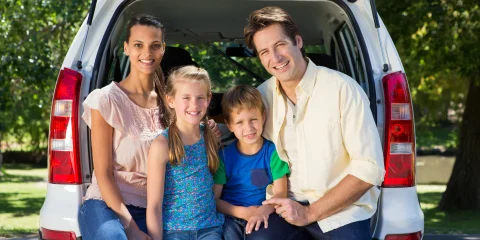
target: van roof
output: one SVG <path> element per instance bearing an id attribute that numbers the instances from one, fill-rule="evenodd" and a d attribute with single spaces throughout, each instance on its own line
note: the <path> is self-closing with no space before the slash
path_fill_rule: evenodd
<path id="1" fill-rule="evenodd" d="M 316 1 L 268 1 L 208 0 L 200 1 L 186 0 L 170 1 L 148 0 L 139 0 L 130 4 L 124 12 L 126 19 L 127 19 L 138 13 L 144 13 L 156 16 L 163 22 L 167 30 L 167 42 L 188 43 L 192 42 L 191 33 L 206 41 L 211 42 L 227 41 L 231 42 L 244 43 L 243 29 L 247 22 L 248 15 L 253 11 L 266 6 L 278 6 L 290 13 L 300 29 L 301 34 L 305 43 L 310 45 L 323 44 L 323 36 L 328 36 L 324 31 L 332 31 L 338 27 L 345 19 L 345 13 L 338 5 L 331 1 L 322 0 Z M 342 4 L 343 1 L 336 1 Z"/>

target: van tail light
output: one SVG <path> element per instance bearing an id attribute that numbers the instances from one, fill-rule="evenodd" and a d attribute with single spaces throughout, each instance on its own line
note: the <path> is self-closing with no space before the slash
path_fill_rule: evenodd
<path id="1" fill-rule="evenodd" d="M 397 234 L 387 235 L 385 238 L 385 240 L 421 240 L 422 235 L 421 232 L 414 232 L 416 233 L 404 234 Z"/>
<path id="2" fill-rule="evenodd" d="M 396 72 L 387 75 L 382 79 L 383 83 L 385 102 L 385 143 L 384 152 L 386 173 L 384 180 L 383 187 L 387 188 L 410 187 L 415 185 L 415 137 L 412 106 L 410 94 L 405 73 L 400 72 Z"/>
<path id="3" fill-rule="evenodd" d="M 76 236 L 74 232 L 70 232 L 56 231 L 43 228 L 41 228 L 41 235 L 42 239 L 49 240 L 76 240 Z"/>
<path id="4" fill-rule="evenodd" d="M 79 158 L 78 125 L 78 110 L 80 89 L 82 78 L 80 73 L 70 69 L 65 68 L 60 71 L 53 98 L 51 113 L 49 141 L 49 182 L 56 184 L 78 184 L 82 183 Z"/>

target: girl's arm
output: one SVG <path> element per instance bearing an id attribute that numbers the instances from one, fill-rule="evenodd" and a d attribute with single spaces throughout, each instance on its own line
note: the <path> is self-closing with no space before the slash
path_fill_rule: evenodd
<path id="1" fill-rule="evenodd" d="M 220 198 L 223 189 L 223 185 L 219 184 L 214 184 L 213 189 L 215 197 L 217 209 L 218 212 L 235 217 L 247 220 L 254 214 L 258 207 L 256 206 L 245 207 L 233 205 L 221 199 Z"/>
<path id="2" fill-rule="evenodd" d="M 147 235 L 140 230 L 125 205 L 113 176 L 113 160 L 112 156 L 113 142 L 113 127 L 108 124 L 101 115 L 99 111 L 92 109 L 91 112 L 92 116 L 91 120 L 92 148 L 94 170 L 102 197 L 106 204 L 116 213 L 124 227 L 128 237 L 133 238 L 144 239 L 148 237 Z"/>
<path id="3" fill-rule="evenodd" d="M 168 161 L 168 142 L 166 138 L 161 135 L 153 141 L 150 147 L 147 163 L 147 227 L 149 235 L 154 239 L 162 239 L 163 233 L 162 208 L 164 193 L 164 189 L 166 165 Z"/>

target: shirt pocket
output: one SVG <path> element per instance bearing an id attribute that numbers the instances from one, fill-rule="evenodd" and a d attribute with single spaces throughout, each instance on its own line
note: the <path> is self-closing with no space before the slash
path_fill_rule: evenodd
<path id="1" fill-rule="evenodd" d="M 266 187 L 269 183 L 270 185 L 270 180 L 267 169 L 263 168 L 255 168 L 250 171 L 250 181 L 253 186 L 260 188 Z"/>

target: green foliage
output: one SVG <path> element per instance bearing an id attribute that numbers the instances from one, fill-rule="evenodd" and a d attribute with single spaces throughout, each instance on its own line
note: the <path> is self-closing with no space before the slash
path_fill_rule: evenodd
<path id="1" fill-rule="evenodd" d="M 7 135 L 13 136 L 20 142 L 27 140 L 31 150 L 41 148 L 45 143 L 48 133 L 48 124 L 50 116 L 51 101 L 56 80 L 61 64 L 69 46 L 88 10 L 89 2 L 77 0 L 69 1 L 37 0 L 22 1 L 18 0 L 3 0 L 0 6 L 0 60 L 0 117 L 1 121 L 0 128 L 0 141 Z"/>
<path id="2" fill-rule="evenodd" d="M 225 90 L 235 85 L 243 84 L 257 86 L 261 84 L 262 80 L 266 80 L 269 76 L 259 61 L 257 57 L 233 57 L 234 60 L 243 65 L 257 75 L 260 79 L 256 79 L 246 71 L 238 67 L 224 56 L 205 44 L 199 43 L 200 44 L 174 45 L 183 48 L 188 51 L 197 64 L 208 71 L 213 83 L 212 91 L 217 92 L 225 92 Z M 225 52 L 225 50 L 229 45 L 229 43 L 216 42 L 212 45 L 220 51 Z"/>
<path id="3" fill-rule="evenodd" d="M 432 126 L 440 120 L 447 120 L 448 109 L 455 111 L 457 115 L 461 115 L 465 102 L 469 81 L 478 79 L 480 60 L 479 34 L 480 30 L 480 10 L 478 1 L 468 0 L 412 0 L 398 1 L 378 0 L 377 4 L 379 12 L 393 39 L 401 57 L 408 76 L 415 106 L 417 126 L 422 127 Z"/>

